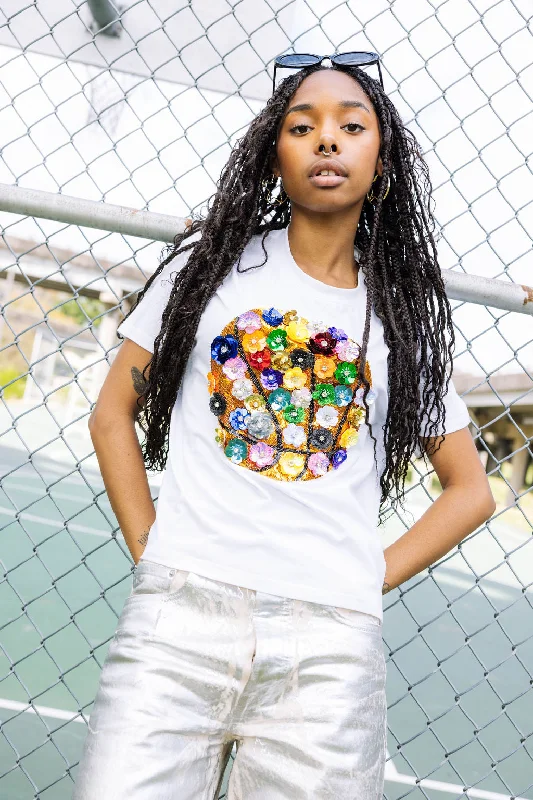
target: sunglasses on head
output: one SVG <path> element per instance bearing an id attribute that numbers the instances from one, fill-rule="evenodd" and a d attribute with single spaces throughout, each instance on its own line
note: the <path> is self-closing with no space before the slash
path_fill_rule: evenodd
<path id="1" fill-rule="evenodd" d="M 322 56 L 310 54 L 302 54 L 296 53 L 277 56 L 274 62 L 273 86 L 272 90 L 274 93 L 275 87 L 276 68 L 290 68 L 299 69 L 321 63 L 324 59 L 328 59 L 333 63 L 338 65 L 355 66 L 363 66 L 377 64 L 379 75 L 379 80 L 382 88 L 384 88 L 379 56 L 376 52 L 358 51 L 354 52 L 338 53 L 328 56 Z"/>

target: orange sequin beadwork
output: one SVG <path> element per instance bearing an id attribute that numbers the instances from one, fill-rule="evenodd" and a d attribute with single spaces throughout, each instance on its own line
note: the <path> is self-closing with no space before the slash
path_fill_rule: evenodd
<path id="1" fill-rule="evenodd" d="M 349 456 L 349 449 L 357 444 L 360 424 L 366 418 L 363 400 L 364 385 L 360 377 L 359 346 L 340 329 L 306 319 L 293 310 L 285 311 L 271 308 L 248 310 L 229 322 L 211 344 L 211 364 L 207 379 L 210 408 L 216 419 L 214 439 L 229 459 L 239 465 L 274 479 L 288 481 L 315 479 L 341 466 Z M 375 393 L 371 387 L 366 399 L 369 406 L 375 399 Z M 370 366 L 367 361 L 365 375 L 372 387 Z"/>

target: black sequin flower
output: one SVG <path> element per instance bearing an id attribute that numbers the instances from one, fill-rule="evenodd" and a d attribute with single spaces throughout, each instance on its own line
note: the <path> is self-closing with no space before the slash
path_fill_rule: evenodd
<path id="1" fill-rule="evenodd" d="M 211 397 L 209 403 L 210 410 L 217 416 L 221 416 L 225 411 L 227 407 L 227 402 L 225 398 L 222 394 L 218 392 L 214 392 Z"/>
<path id="2" fill-rule="evenodd" d="M 333 435 L 328 429 L 318 427 L 320 428 L 314 428 L 311 434 L 310 441 L 310 445 L 314 448 L 321 450 L 327 450 L 333 445 Z"/>
<path id="3" fill-rule="evenodd" d="M 314 358 L 313 354 L 306 350 L 302 348 L 296 348 L 290 352 L 290 359 L 293 367 L 299 367 L 303 370 L 305 369 L 312 368 L 314 364 Z"/>

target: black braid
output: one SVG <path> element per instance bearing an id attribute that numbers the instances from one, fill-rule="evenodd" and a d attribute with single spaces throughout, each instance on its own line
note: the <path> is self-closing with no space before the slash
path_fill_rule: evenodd
<path id="1" fill-rule="evenodd" d="M 451 311 L 437 259 L 429 171 L 414 135 L 402 123 L 398 112 L 378 82 L 358 67 L 335 67 L 352 76 L 372 101 L 381 129 L 383 173 L 374 203 L 364 200 L 354 244 L 363 252 L 360 262 L 367 286 L 367 305 L 361 349 L 359 374 L 364 386 L 363 401 L 376 455 L 376 440 L 369 422 L 369 410 L 366 398 L 370 385 L 365 375 L 365 368 L 372 308 L 383 324 L 385 341 L 388 347 L 388 413 L 383 429 L 385 462 L 380 481 L 381 490 L 380 509 L 388 501 L 392 507 L 405 498 L 404 484 L 410 460 L 418 444 L 423 412 L 436 415 L 423 434 L 433 437 L 446 412 L 441 396 L 447 390 L 449 378 L 446 367 L 451 360 L 455 342 Z M 195 219 L 186 231 L 177 235 L 158 267 L 139 293 L 132 312 L 161 271 L 177 254 L 192 250 L 184 267 L 176 275 L 152 357 L 144 372 L 150 370 L 144 395 L 143 456 L 147 469 L 163 470 L 166 465 L 170 417 L 194 343 L 200 318 L 212 296 L 241 256 L 252 236 L 261 233 L 265 257 L 264 240 L 269 231 L 287 227 L 290 221 L 290 203 L 272 204 L 269 194 L 277 183 L 269 168 L 284 110 L 305 77 L 324 67 L 314 66 L 299 71 L 284 79 L 232 151 L 219 180 L 206 219 Z M 431 455 L 444 439 L 438 436 L 428 443 L 426 453 Z M 200 238 L 187 244 L 189 238 L 200 230 Z M 419 386 L 424 379 L 424 391 L 420 402 Z M 383 199 L 390 178 L 389 193 Z"/>

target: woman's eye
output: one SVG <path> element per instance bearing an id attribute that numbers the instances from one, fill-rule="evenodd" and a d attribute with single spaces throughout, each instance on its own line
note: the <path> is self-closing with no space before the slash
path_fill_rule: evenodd
<path id="1" fill-rule="evenodd" d="M 364 130 L 364 127 L 358 123 L 348 123 L 342 127 L 347 128 L 349 127 Z M 293 127 L 289 129 L 291 133 L 292 132 L 302 128 L 309 128 L 310 126 L 305 124 L 301 124 Z M 356 132 L 354 131 L 349 131 L 352 132 Z"/>

